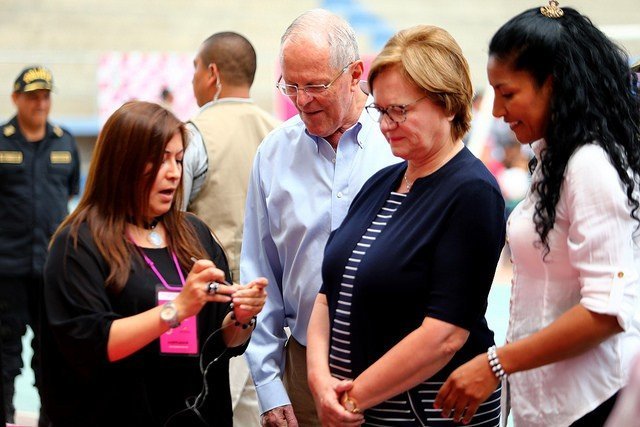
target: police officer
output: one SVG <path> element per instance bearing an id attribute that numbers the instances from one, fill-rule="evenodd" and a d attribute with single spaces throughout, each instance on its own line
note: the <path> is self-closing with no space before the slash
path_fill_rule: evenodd
<path id="1" fill-rule="evenodd" d="M 32 363 L 38 388 L 39 384 L 38 346 L 42 285 L 42 272 L 50 237 L 68 212 L 67 205 L 70 197 L 79 193 L 79 176 L 80 162 L 75 140 L 67 131 L 48 122 L 53 84 L 51 72 L 42 66 L 32 66 L 23 70 L 15 80 L 12 98 L 18 112 L 9 122 L 0 127 L 0 332 L 2 336 L 2 377 L 4 384 L 4 403 L 8 422 L 13 422 L 15 409 L 12 402 L 14 393 L 14 380 L 22 368 L 22 339 L 28 324 L 35 334 L 32 343 L 34 354 Z M 45 415 L 41 414 L 40 425 L 45 425 Z"/>

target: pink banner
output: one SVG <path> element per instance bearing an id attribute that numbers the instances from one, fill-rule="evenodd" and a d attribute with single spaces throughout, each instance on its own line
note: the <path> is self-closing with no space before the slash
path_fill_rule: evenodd
<path id="1" fill-rule="evenodd" d="M 191 82 L 193 74 L 193 56 L 189 54 L 150 52 L 111 52 L 102 55 L 99 62 L 98 73 L 98 106 L 100 125 L 101 127 L 108 117 L 125 102 L 132 100 L 140 100 L 160 103 L 168 107 L 182 120 L 188 120 L 197 110 L 197 104 L 194 97 Z M 166 88 L 173 94 L 173 102 L 169 105 L 161 101 L 161 92 Z"/>

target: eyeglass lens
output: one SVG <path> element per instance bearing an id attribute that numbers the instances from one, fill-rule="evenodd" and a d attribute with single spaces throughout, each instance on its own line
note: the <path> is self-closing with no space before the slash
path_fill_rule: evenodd
<path id="1" fill-rule="evenodd" d="M 367 111 L 374 120 L 378 122 L 381 122 L 384 115 L 386 114 L 390 120 L 396 123 L 401 123 L 406 119 L 405 113 L 405 109 L 400 106 L 391 106 L 385 109 L 383 109 L 375 105 L 371 105 L 366 107 Z"/>

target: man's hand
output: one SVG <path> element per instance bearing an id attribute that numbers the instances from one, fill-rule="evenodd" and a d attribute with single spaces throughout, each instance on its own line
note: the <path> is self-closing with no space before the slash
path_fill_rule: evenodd
<path id="1" fill-rule="evenodd" d="M 284 405 L 286 406 L 277 407 L 270 410 L 261 415 L 261 423 L 262 427 L 298 427 L 298 423 L 291 405 Z"/>

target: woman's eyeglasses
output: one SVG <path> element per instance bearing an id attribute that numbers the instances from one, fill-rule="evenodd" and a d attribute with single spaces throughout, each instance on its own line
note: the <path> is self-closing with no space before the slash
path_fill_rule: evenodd
<path id="1" fill-rule="evenodd" d="M 385 115 L 394 123 L 399 124 L 407 120 L 407 108 L 429 97 L 428 96 L 424 96 L 414 101 L 406 104 L 398 105 L 391 105 L 385 108 L 383 108 L 375 104 L 371 104 L 365 107 L 368 114 L 376 121 L 380 123 Z"/>

